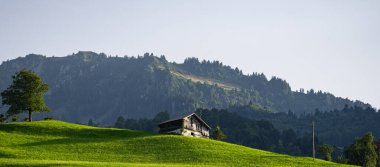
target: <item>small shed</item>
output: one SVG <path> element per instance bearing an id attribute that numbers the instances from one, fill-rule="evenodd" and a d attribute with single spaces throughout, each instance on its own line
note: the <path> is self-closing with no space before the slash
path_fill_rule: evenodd
<path id="1" fill-rule="evenodd" d="M 160 129 L 158 133 L 165 134 L 176 134 L 185 136 L 189 136 L 205 138 L 209 138 L 211 128 L 197 115 L 193 112 L 192 114 L 182 117 L 175 119 L 170 120 L 163 122 L 158 125 Z"/>

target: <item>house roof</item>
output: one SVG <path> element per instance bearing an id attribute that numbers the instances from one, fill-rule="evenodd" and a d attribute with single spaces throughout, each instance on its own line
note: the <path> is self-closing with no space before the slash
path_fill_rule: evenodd
<path id="1" fill-rule="evenodd" d="M 173 119 L 165 121 L 160 123 L 159 125 L 165 124 L 171 122 L 177 121 L 185 118 L 190 116 L 194 116 L 205 125 L 210 129 L 212 128 L 197 115 L 198 114 L 192 113 L 192 114 L 178 118 Z"/>

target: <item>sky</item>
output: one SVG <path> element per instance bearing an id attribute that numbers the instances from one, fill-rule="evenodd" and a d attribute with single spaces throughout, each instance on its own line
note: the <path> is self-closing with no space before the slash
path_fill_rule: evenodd
<path id="1" fill-rule="evenodd" d="M 164 55 L 170 61 L 181 63 L 187 57 L 220 61 L 224 64 L 242 69 L 244 73 L 263 72 L 267 77 L 276 76 L 286 80 L 294 90 L 302 88 L 326 91 L 340 97 L 367 102 L 376 108 L 380 108 L 380 0 L 269 0 L 261 1 L 249 0 L 245 1 L 233 0 L 228 1 L 218 0 L 119 0 L 60 0 L 0 0 L 0 62 L 24 56 L 30 53 L 42 54 L 48 56 L 65 56 L 80 51 L 93 51 L 115 56 L 135 56 L 149 51 L 157 55 Z"/>

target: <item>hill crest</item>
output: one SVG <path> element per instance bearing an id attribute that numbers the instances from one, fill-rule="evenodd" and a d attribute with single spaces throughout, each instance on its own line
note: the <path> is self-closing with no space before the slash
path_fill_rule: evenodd
<path id="1" fill-rule="evenodd" d="M 226 108 L 233 106 L 246 105 L 250 103 L 274 112 L 286 112 L 290 110 L 297 114 L 309 113 L 314 112 L 317 107 L 321 111 L 327 111 L 335 109 L 342 109 L 345 105 L 367 107 L 371 105 L 358 101 L 354 101 L 337 97 L 329 93 L 311 90 L 306 92 L 292 91 L 289 85 L 285 80 L 275 77 L 268 80 L 264 74 L 254 73 L 250 75 L 244 75 L 241 70 L 224 65 L 218 61 L 200 61 L 196 58 L 188 58 L 181 64 L 168 62 L 164 56 L 158 57 L 148 53 L 137 57 L 110 57 L 103 53 L 86 52 L 82 51 L 65 57 L 48 57 L 32 54 L 25 57 L 3 62 L 0 66 L 0 77 L 4 82 L 0 82 L 0 91 L 4 90 L 11 82 L 11 77 L 16 72 L 24 68 L 30 69 L 38 73 L 50 87 L 50 90 L 45 98 L 48 106 L 54 111 L 49 114 L 58 119 L 73 122 L 86 123 L 89 119 L 106 124 L 113 123 L 118 115 L 127 118 L 150 118 L 161 111 L 168 111 L 173 117 L 193 112 L 198 108 Z M 40 114 L 40 119 L 47 114 Z M 2 112 L 6 111 L 3 106 Z"/>
<path id="2" fill-rule="evenodd" d="M 23 122 L 18 123 L 0 124 L 0 137 L 2 139 L 0 150 L 0 160 L 1 164 L 13 165 L 18 164 L 41 165 L 41 163 L 54 164 L 67 164 L 72 165 L 77 164 L 81 166 L 100 166 L 106 163 L 109 166 L 133 166 L 137 165 L 146 166 L 153 165 L 176 166 L 192 165 L 211 166 L 229 166 L 233 165 L 242 166 L 306 166 L 310 165 L 327 166 L 337 166 L 337 164 L 320 160 L 313 162 L 312 158 L 304 157 L 294 157 L 263 151 L 228 143 L 206 139 L 189 137 L 166 135 L 156 135 L 143 132 L 110 128 L 99 128 L 56 121 L 37 121 L 31 123 Z"/>

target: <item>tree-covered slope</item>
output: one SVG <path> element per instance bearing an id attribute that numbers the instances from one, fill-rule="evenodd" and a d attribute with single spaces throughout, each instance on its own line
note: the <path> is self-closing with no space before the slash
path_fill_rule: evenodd
<path id="1" fill-rule="evenodd" d="M 317 110 L 312 114 L 302 114 L 298 116 L 291 112 L 283 113 L 273 113 L 257 111 L 248 106 L 235 106 L 228 109 L 230 111 L 244 117 L 244 118 L 256 120 L 265 120 L 271 122 L 277 130 L 284 130 L 291 129 L 298 134 L 311 133 L 311 122 L 315 121 L 315 133 L 321 143 L 324 143 L 340 147 L 345 147 L 352 143 L 356 139 L 362 136 L 368 132 L 372 132 L 376 139 L 380 137 L 380 110 L 376 111 L 376 109 L 372 108 L 350 107 L 346 106 L 341 110 L 324 111 L 324 112 Z"/>
<path id="2" fill-rule="evenodd" d="M 337 164 L 319 160 L 314 161 L 308 157 L 293 157 L 254 149 L 242 146 L 206 139 L 179 136 L 163 135 L 158 135 L 137 131 L 108 128 L 98 128 L 56 121 L 38 121 L 30 123 L 16 123 L 0 124 L 0 166 L 24 165 L 35 166 L 49 166 L 58 165 L 81 166 L 147 166 L 151 165 L 174 166 L 196 165 L 213 166 L 310 166 L 339 166 Z"/>
<path id="3" fill-rule="evenodd" d="M 54 111 L 48 114 L 53 116 L 57 119 L 73 122 L 86 123 L 90 118 L 97 122 L 108 124 L 113 123 L 118 115 L 128 118 L 152 117 L 160 111 L 167 111 L 173 116 L 183 115 L 191 112 L 200 107 L 205 108 L 226 108 L 232 105 L 245 105 L 250 102 L 263 109 L 275 112 L 286 112 L 290 110 L 297 114 L 313 112 L 317 108 L 324 111 L 343 108 L 345 104 L 365 107 L 369 105 L 358 101 L 354 102 L 347 99 L 338 98 L 329 93 L 315 92 L 311 90 L 306 92 L 292 91 L 288 83 L 278 78 L 267 79 L 264 74 L 258 74 L 244 75 L 238 68 L 234 69 L 219 62 L 199 61 L 195 58 L 190 58 L 181 64 L 168 62 L 163 56 L 157 58 L 151 54 L 137 57 L 110 57 L 104 54 L 99 54 L 91 52 L 80 52 L 64 57 L 47 57 L 33 54 L 20 58 L 3 62 L 0 66 L 0 91 L 6 89 L 11 82 L 11 76 L 21 69 L 30 69 L 39 74 L 50 87 L 49 91 L 46 96 L 46 103 Z M 0 110 L 4 112 L 7 108 L 3 106 Z"/>

